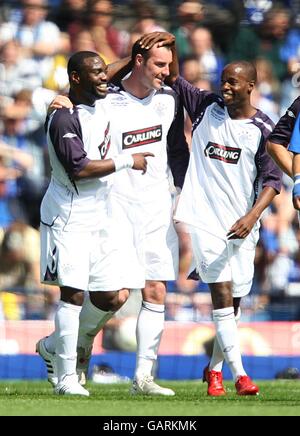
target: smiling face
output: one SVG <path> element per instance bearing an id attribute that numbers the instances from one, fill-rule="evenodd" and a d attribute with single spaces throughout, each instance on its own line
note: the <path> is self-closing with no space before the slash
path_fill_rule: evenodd
<path id="1" fill-rule="evenodd" d="M 93 104 L 95 100 L 101 99 L 106 97 L 108 91 L 107 82 L 107 67 L 103 60 L 98 56 L 90 56 L 83 59 L 80 69 L 71 72 L 71 80 L 74 86 L 76 86 L 78 92 L 80 92 L 81 96 L 86 104 Z"/>
<path id="2" fill-rule="evenodd" d="M 137 55 L 136 62 L 141 74 L 141 84 L 146 88 L 150 90 L 154 89 L 156 90 L 160 89 L 163 84 L 165 79 L 169 74 L 169 66 L 172 61 L 172 53 L 170 49 L 166 47 L 158 47 L 154 46 L 149 52 L 149 56 L 146 58 L 139 54 Z"/>
<path id="3" fill-rule="evenodd" d="M 240 107 L 249 102 L 250 96 L 255 84 L 255 73 L 254 67 L 247 63 L 233 63 L 226 66 L 223 70 L 221 80 L 221 93 L 223 97 L 225 105 L 229 107 Z"/>

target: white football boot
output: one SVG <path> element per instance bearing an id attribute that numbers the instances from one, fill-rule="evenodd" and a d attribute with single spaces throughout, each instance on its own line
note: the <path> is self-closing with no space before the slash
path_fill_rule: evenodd
<path id="1" fill-rule="evenodd" d="M 56 385 L 54 389 L 54 393 L 58 395 L 74 395 L 89 396 L 89 392 L 83 387 L 82 387 L 78 381 L 78 377 L 76 373 L 71 375 L 65 375 L 61 381 Z"/>
<path id="2" fill-rule="evenodd" d="M 170 396 L 174 396 L 175 394 L 176 393 L 172 390 L 168 388 L 164 388 L 155 383 L 153 377 L 148 375 L 147 375 L 142 376 L 142 377 L 134 379 L 133 382 L 131 390 L 131 394 L 134 395 L 140 394 L 143 395 L 155 395 Z"/>

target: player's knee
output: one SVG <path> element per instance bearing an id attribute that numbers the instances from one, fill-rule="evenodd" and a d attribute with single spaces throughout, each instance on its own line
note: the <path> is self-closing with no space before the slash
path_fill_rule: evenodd
<path id="1" fill-rule="evenodd" d="M 147 282 L 146 286 L 143 291 L 143 300 L 151 303 L 158 304 L 164 304 L 166 295 L 166 285 L 164 282 L 158 281 L 149 281 L 151 282 Z"/>
<path id="2" fill-rule="evenodd" d="M 125 304 L 129 297 L 129 290 L 127 289 L 123 289 L 119 291 L 118 292 L 118 300 L 117 304 L 119 307 L 115 310 L 117 310 L 123 306 L 123 304 Z"/>
<path id="3" fill-rule="evenodd" d="M 82 291 L 67 287 L 62 287 L 61 290 L 61 300 L 67 303 L 78 306 L 82 306 L 84 299 L 84 292 Z"/>
<path id="4" fill-rule="evenodd" d="M 93 304 L 98 308 L 104 311 L 110 311 L 114 312 L 120 309 L 127 300 L 129 295 L 129 291 L 123 289 L 119 291 L 105 292 L 98 292 L 92 293 L 90 297 Z"/>

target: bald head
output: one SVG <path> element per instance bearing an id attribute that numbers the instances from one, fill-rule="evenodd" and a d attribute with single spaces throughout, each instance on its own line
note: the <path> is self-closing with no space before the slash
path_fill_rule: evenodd
<path id="1" fill-rule="evenodd" d="M 223 70 L 221 78 L 221 91 L 224 101 L 224 103 L 227 107 L 232 118 L 247 118 L 256 112 L 256 109 L 252 107 L 250 99 L 253 90 L 257 79 L 257 75 L 255 67 L 250 63 L 246 61 L 236 61 L 227 65 Z"/>
<path id="2" fill-rule="evenodd" d="M 255 84 L 257 80 L 257 72 L 255 67 L 252 63 L 245 61 L 235 61 L 225 66 L 223 72 L 227 71 L 228 72 L 232 72 L 239 75 L 243 76 L 247 81 L 252 82 Z"/>

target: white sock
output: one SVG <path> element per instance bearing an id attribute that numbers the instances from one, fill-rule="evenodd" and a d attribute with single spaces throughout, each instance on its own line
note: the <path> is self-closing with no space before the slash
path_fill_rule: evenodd
<path id="1" fill-rule="evenodd" d="M 94 339 L 97 334 L 103 327 L 109 319 L 113 316 L 115 312 L 109 311 L 104 311 L 100 309 L 93 305 L 91 301 L 88 293 L 86 293 L 79 320 L 78 348 L 79 347 L 86 349 L 92 348 Z"/>
<path id="2" fill-rule="evenodd" d="M 151 375 L 154 364 L 157 359 L 157 355 L 162 333 L 163 331 L 165 314 L 164 316 L 165 306 L 144 301 L 143 300 L 141 309 L 138 317 L 136 333 L 137 335 L 137 356 L 135 376 L 137 378 L 143 375 Z"/>
<path id="3" fill-rule="evenodd" d="M 219 344 L 217 337 L 215 337 L 214 340 L 213 351 L 209 365 L 209 370 L 213 370 L 219 372 L 223 371 L 222 370 L 224 358 L 224 356 Z"/>
<path id="4" fill-rule="evenodd" d="M 45 344 L 46 350 L 50 353 L 54 354 L 55 353 L 56 345 L 56 334 L 57 333 L 53 332 L 45 339 Z"/>
<path id="5" fill-rule="evenodd" d="M 219 344 L 217 337 L 215 337 L 214 342 L 213 351 L 210 362 L 209 366 L 209 370 L 213 370 L 219 372 L 223 371 L 222 370 L 224 360 L 224 356 Z M 236 316 L 234 317 L 237 325 L 241 315 L 241 311 L 238 307 L 238 311 Z"/>
<path id="6" fill-rule="evenodd" d="M 77 352 L 76 354 L 77 345 L 79 322 L 79 318 L 81 307 L 61 301 L 60 300 L 55 318 L 56 344 L 56 353 L 57 363 L 58 381 L 61 381 L 64 376 L 76 374 L 76 360 Z"/>
<path id="7" fill-rule="evenodd" d="M 242 360 L 240 351 L 237 327 L 234 315 L 234 311 L 233 307 L 229 307 L 221 309 L 213 310 L 213 318 L 215 325 L 217 338 L 225 359 L 231 371 L 234 381 L 239 376 L 246 375 L 245 371 L 242 364 Z"/>

